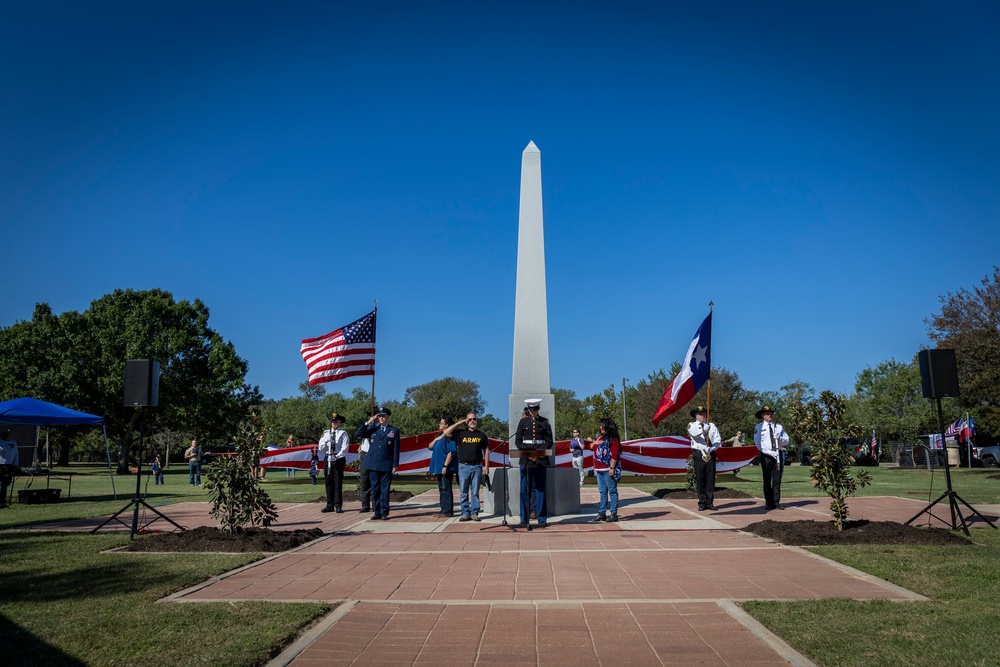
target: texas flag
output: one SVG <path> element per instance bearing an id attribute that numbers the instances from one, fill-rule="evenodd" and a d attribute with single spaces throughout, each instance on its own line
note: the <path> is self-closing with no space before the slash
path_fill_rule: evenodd
<path id="1" fill-rule="evenodd" d="M 660 421 L 680 409 L 690 401 L 709 377 L 711 364 L 710 359 L 711 327 L 712 316 L 711 311 L 696 333 L 690 345 L 680 371 L 667 387 L 654 415 L 652 422 L 657 427 Z"/>

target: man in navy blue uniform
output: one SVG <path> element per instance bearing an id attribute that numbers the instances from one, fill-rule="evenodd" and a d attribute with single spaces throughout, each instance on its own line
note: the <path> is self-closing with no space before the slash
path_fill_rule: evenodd
<path id="1" fill-rule="evenodd" d="M 392 475 L 398 471 L 400 451 L 400 437 L 398 428 L 388 424 L 391 411 L 387 408 L 380 406 L 373 417 L 359 427 L 356 433 L 356 438 L 369 438 L 370 445 L 365 464 L 370 483 L 373 508 L 373 520 L 389 520 L 389 511 L 390 486 Z"/>

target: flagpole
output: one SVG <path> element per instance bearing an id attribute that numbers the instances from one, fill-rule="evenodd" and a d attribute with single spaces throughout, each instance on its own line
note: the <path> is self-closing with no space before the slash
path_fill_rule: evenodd
<path id="1" fill-rule="evenodd" d="M 971 432 L 970 428 L 970 432 L 967 438 L 968 466 L 970 470 L 972 467 L 972 451 Z M 970 413 L 966 412 L 965 423 L 965 428 L 968 429 L 969 427 L 969 414 Z"/>
<path id="2" fill-rule="evenodd" d="M 706 382 L 707 386 L 706 407 L 706 422 L 711 423 L 711 367 L 709 367 L 709 374 Z M 712 315 L 714 303 L 711 299 L 709 303 L 710 311 L 710 316 Z"/>
<path id="3" fill-rule="evenodd" d="M 371 401 L 369 415 L 370 416 L 375 412 L 375 369 L 376 365 L 373 357 L 372 370 L 371 393 Z M 373 299 L 373 320 L 376 326 L 376 336 L 377 334 L 377 299 Z"/>

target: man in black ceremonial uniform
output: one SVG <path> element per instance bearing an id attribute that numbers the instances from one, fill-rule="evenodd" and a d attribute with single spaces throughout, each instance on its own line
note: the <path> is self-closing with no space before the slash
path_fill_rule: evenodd
<path id="1" fill-rule="evenodd" d="M 520 473 L 520 523 L 525 526 L 529 526 L 531 490 L 536 490 L 536 509 L 538 521 L 538 527 L 543 528 L 547 526 L 547 513 L 545 501 L 546 474 L 549 463 L 549 457 L 543 453 L 521 458 Z M 553 450 L 554 442 L 552 428 L 550 422 L 539 414 L 541 399 L 526 399 L 529 416 L 520 419 L 515 435 L 515 447 L 520 450 Z"/>

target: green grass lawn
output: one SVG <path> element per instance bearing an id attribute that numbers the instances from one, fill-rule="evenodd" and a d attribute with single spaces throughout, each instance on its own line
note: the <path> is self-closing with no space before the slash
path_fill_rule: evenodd
<path id="1" fill-rule="evenodd" d="M 54 470 L 49 481 L 50 488 L 62 488 L 60 500 L 54 503 L 28 505 L 17 503 L 17 490 L 24 489 L 30 480 L 32 489 L 45 488 L 46 478 L 17 478 L 14 487 L 14 502 L 10 507 L 0 510 L 0 530 L 49 522 L 111 515 L 124 507 L 135 497 L 135 475 L 110 475 L 106 466 L 80 464 Z M 140 493 L 146 502 L 155 507 L 190 501 L 208 502 L 210 498 L 205 487 L 190 486 L 188 468 L 175 464 L 165 472 L 163 485 L 154 485 L 151 477 L 146 470 L 140 480 Z M 269 471 L 262 485 L 275 503 L 311 502 L 326 495 L 321 473 L 317 483 L 313 486 L 306 471 L 296 471 L 295 477 L 286 477 L 284 469 Z M 408 490 L 415 494 L 437 487 L 435 482 L 424 480 L 423 475 L 399 476 L 393 483 L 393 490 Z M 346 488 L 353 489 L 356 483 L 356 478 L 346 477 Z M 71 485 L 65 477 L 72 477 Z"/>
<path id="2" fill-rule="evenodd" d="M 744 608 L 802 653 L 824 666 L 890 667 L 959 665 L 966 666 L 994 666 L 1000 664 L 994 629 L 1000 609 L 1000 531 L 988 528 L 972 529 L 974 546 L 927 547 L 879 546 L 822 547 L 811 551 L 874 575 L 931 598 L 930 602 L 857 601 L 840 599 L 787 602 L 746 602 Z"/>
<path id="3" fill-rule="evenodd" d="M 263 664 L 284 645 L 294 639 L 301 628 L 330 609 L 328 604 L 248 602 L 230 603 L 157 604 L 163 596 L 258 559 L 260 555 L 176 554 L 142 555 L 100 552 L 128 542 L 127 536 L 102 534 L 96 535 L 44 532 L 0 531 L 0 634 L 3 638 L 2 663 L 9 665 L 172 665 L 191 664 L 248 666 Z"/>
<path id="4" fill-rule="evenodd" d="M 903 469 L 891 467 L 873 467 L 869 468 L 852 468 L 852 471 L 867 471 L 872 477 L 872 484 L 859 491 L 858 496 L 892 496 L 925 500 L 934 500 L 947 488 L 944 470 L 937 470 L 931 473 L 923 469 Z M 1000 475 L 993 469 L 951 469 L 953 489 L 963 498 L 974 506 L 978 503 L 1000 503 Z M 758 498 L 763 498 L 761 471 L 760 466 L 748 466 L 735 473 L 720 474 L 717 478 L 717 486 L 740 490 Z M 824 496 L 812 484 L 809 478 L 809 467 L 796 465 L 786 467 L 782 483 L 782 498 Z M 677 475 L 658 477 L 626 476 L 622 478 L 621 484 L 652 492 L 660 488 L 684 488 L 684 475 Z"/>

